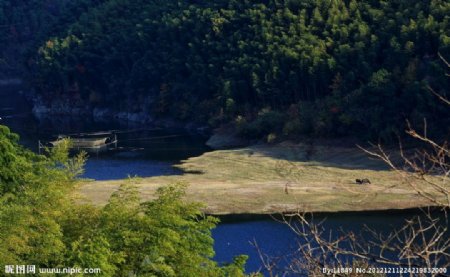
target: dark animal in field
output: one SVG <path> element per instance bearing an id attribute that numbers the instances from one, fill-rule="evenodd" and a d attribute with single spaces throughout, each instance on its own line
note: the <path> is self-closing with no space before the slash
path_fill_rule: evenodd
<path id="1" fill-rule="evenodd" d="M 366 184 L 371 184 L 370 180 L 366 178 L 362 179 L 356 179 L 356 183 L 361 185 Z"/>

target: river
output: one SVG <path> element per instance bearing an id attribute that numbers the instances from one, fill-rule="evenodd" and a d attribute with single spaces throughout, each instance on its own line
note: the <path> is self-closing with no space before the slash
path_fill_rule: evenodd
<path id="1" fill-rule="evenodd" d="M 25 100 L 19 89 L 0 87 L 0 115 L 3 119 L 0 123 L 8 126 L 21 136 L 21 143 L 36 152 L 38 140 L 49 140 L 52 135 L 92 131 L 119 130 L 119 146 L 121 150 L 99 155 L 91 155 L 86 165 L 86 170 L 83 177 L 101 180 L 126 178 L 128 176 L 139 176 L 143 177 L 163 175 L 183 174 L 178 170 L 171 166 L 183 159 L 200 155 L 205 152 L 210 150 L 205 144 L 206 138 L 196 134 L 191 134 L 181 130 L 170 130 L 157 128 L 153 126 L 142 127 L 110 120 L 101 122 L 90 118 L 73 118 L 60 116 L 41 119 L 34 118 L 30 112 L 31 107 Z M 258 271 L 262 266 L 257 249 L 252 245 L 255 241 L 265 255 L 279 257 L 295 252 L 300 241 L 297 235 L 285 224 L 280 223 L 268 218 L 252 218 L 247 220 L 237 219 L 226 219 L 213 230 L 214 246 L 216 254 L 215 260 L 221 263 L 231 262 L 233 257 L 240 254 L 244 254 L 250 256 L 246 268 L 248 272 Z M 352 231 L 359 232 L 363 225 L 367 225 L 380 232 L 387 232 L 393 228 L 401 225 L 407 217 L 411 217 L 414 213 L 389 212 L 391 213 L 377 212 L 379 213 L 355 213 L 333 214 L 318 216 L 317 221 L 327 218 L 324 225 L 327 232 L 333 231 L 336 236 L 336 230 L 341 228 L 346 232 Z M 289 263 L 289 258 L 278 260 L 278 265 L 281 269 Z"/>

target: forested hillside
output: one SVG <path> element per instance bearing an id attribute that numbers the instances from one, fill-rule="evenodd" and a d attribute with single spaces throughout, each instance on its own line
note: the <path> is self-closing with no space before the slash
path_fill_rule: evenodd
<path id="1" fill-rule="evenodd" d="M 53 0 L 49 1 L 35 0 L 23 0 L 19 1 L 11 0 L 0 0 L 0 77 L 16 77 L 23 72 L 23 68 L 25 64 L 33 62 L 33 51 L 49 38 L 50 36 L 59 34 L 64 35 L 67 27 L 76 21 L 80 15 L 86 12 L 91 8 L 96 6 L 105 0 Z"/>
<path id="2" fill-rule="evenodd" d="M 84 11 L 79 18 L 33 51 L 28 65 L 34 84 L 47 103 L 63 98 L 70 100 L 73 106 L 107 107 L 117 111 L 144 112 L 159 116 L 170 116 L 181 120 L 207 122 L 213 126 L 232 122 L 244 137 L 262 137 L 272 133 L 279 135 L 311 134 L 325 136 L 361 135 L 373 138 L 389 138 L 396 131 L 401 133 L 407 118 L 416 124 L 426 118 L 435 123 L 437 133 L 447 135 L 450 115 L 426 86 L 430 85 L 437 92 L 445 95 L 449 82 L 445 75 L 439 53 L 445 57 L 450 57 L 450 2 L 443 0 L 412 1 L 406 0 L 381 1 L 377 0 L 319 0 L 315 1 L 297 0 L 215 0 L 211 1 L 109 0 Z"/>

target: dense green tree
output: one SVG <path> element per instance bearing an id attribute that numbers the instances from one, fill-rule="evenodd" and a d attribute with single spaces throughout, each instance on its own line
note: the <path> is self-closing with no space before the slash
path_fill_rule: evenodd
<path id="1" fill-rule="evenodd" d="M 283 113 L 293 105 L 301 106 L 304 102 L 321 116 L 311 116 L 310 129 L 311 133 L 334 136 L 354 134 L 389 137 L 392 131 L 403 129 L 404 119 L 420 120 L 424 117 L 439 122 L 438 126 L 450 126 L 448 112 L 439 108 L 426 89 L 427 82 L 441 92 L 448 86 L 448 81 L 440 71 L 441 62 L 437 55 L 450 56 L 450 4 L 443 0 L 411 1 L 402 0 L 388 1 L 363 0 L 317 1 L 289 0 L 227 1 L 217 0 L 206 3 L 195 1 L 150 1 L 108 0 L 93 4 L 87 10 L 85 2 L 79 2 L 78 17 L 56 29 L 39 47 L 30 52 L 29 69 L 39 93 L 48 104 L 64 99 L 71 105 L 112 108 L 118 111 L 147 112 L 157 116 L 171 116 L 183 120 L 208 122 L 213 125 L 232 122 L 240 115 L 250 124 L 257 120 L 262 111 L 267 109 Z M 283 125 L 289 125 L 290 134 L 303 133 L 302 128 L 295 129 L 300 118 L 286 116 Z M 371 82 L 382 72 L 389 72 L 390 83 L 375 88 Z M 336 76 L 340 76 L 339 90 L 333 88 Z M 449 130 L 435 130 L 443 135 Z M 390 120 L 377 119 L 379 115 Z"/>
<path id="2" fill-rule="evenodd" d="M 61 0 L 44 1 L 38 0 L 23 0 L 19 1 L 9 0 L 0 0 L 0 77 L 18 77 L 24 69 L 25 65 L 34 62 L 32 56 L 28 51 L 33 51 L 43 43 L 51 36 L 56 36 L 64 33 L 67 27 L 77 21 L 80 15 L 87 11 L 88 9 L 101 4 L 105 0 L 75 0 L 71 1 Z"/>
<path id="3" fill-rule="evenodd" d="M 157 192 L 155 200 L 142 203 L 137 190 L 130 184 L 123 185 L 110 199 L 106 206 L 101 207 L 85 204 L 76 197 L 75 190 L 77 183 L 75 177 L 81 172 L 84 159 L 84 155 L 68 158 L 69 142 L 65 142 L 52 149 L 46 156 L 37 155 L 17 145 L 17 135 L 11 133 L 7 127 L 0 126 L 0 188 L 0 266 L 11 265 L 35 265 L 37 269 L 57 267 L 101 268 L 101 276 L 127 276 L 131 275 L 146 276 L 244 276 L 245 256 L 237 257 L 234 263 L 220 267 L 211 259 L 214 255 L 211 231 L 219 221 L 200 212 L 200 204 L 184 202 L 185 185 L 177 184 L 160 188 Z"/>
<path id="4" fill-rule="evenodd" d="M 23 148 L 17 144 L 18 136 L 11 133 L 7 127 L 0 125 L 0 156 L 1 164 L 0 193 L 0 257 L 1 265 L 10 264 L 22 264 L 26 261 L 30 264 L 38 264 L 43 266 L 60 263 L 65 251 L 65 246 L 62 240 L 63 234 L 60 227 L 60 220 L 65 214 L 67 194 L 74 185 L 73 179 L 83 164 L 83 155 L 71 159 L 67 159 L 68 142 L 64 143 L 50 151 L 50 158 L 35 154 Z"/>

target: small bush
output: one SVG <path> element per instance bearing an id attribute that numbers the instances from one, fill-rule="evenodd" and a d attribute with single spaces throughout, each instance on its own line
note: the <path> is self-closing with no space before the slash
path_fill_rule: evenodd
<path id="1" fill-rule="evenodd" d="M 267 135 L 271 133 L 277 133 L 281 131 L 283 127 L 284 117 L 282 113 L 265 109 L 258 113 L 257 118 L 251 122 L 247 122 L 243 120 L 240 121 L 241 123 L 238 128 L 238 133 L 242 136 L 248 138 L 260 138 Z"/>
<path id="2" fill-rule="evenodd" d="M 283 130 L 283 134 L 287 136 L 292 135 L 297 135 L 301 133 L 302 128 L 302 124 L 299 118 L 295 118 L 297 119 L 289 120 L 284 124 Z"/>
<path id="3" fill-rule="evenodd" d="M 276 141 L 277 137 L 278 136 L 274 133 L 269 133 L 271 134 L 267 135 L 266 141 L 268 142 L 266 143 L 274 143 Z"/>

